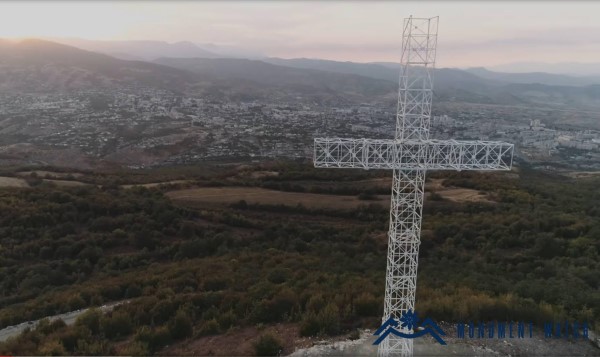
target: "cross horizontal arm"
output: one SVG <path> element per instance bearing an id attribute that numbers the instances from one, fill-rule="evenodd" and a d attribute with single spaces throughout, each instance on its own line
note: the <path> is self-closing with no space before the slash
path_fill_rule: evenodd
<path id="1" fill-rule="evenodd" d="M 430 170 L 511 170 L 514 144 L 502 142 L 486 141 L 425 140 L 405 140 L 401 141 L 393 140 L 354 139 L 332 138 L 316 138 L 314 150 L 314 166 L 318 168 L 352 168 L 377 169 Z"/>

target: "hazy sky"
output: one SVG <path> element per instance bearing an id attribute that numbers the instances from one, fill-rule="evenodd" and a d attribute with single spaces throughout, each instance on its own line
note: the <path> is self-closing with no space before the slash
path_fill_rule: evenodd
<path id="1" fill-rule="evenodd" d="M 378 1 L 288 1 L 246 1 L 212 1 L 116 2 L 68 1 L 14 2 L 0 1 L 0 37 L 73 37 L 104 40 L 162 40 L 170 42 L 189 41 L 251 48 L 267 55 L 286 58 L 303 57 L 365 62 L 374 61 L 398 61 L 400 54 L 402 19 L 412 14 L 417 17 L 440 16 L 438 47 L 438 66 L 445 67 L 481 66 L 526 61 L 559 62 L 600 62 L 600 2 L 486 1 L 422 1 L 418 2 Z"/>

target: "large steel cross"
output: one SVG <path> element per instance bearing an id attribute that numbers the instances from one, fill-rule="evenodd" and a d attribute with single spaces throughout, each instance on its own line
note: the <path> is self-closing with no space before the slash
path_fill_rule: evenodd
<path id="1" fill-rule="evenodd" d="M 426 170 L 510 170 L 512 165 L 513 145 L 502 142 L 480 141 L 431 140 L 429 136 L 433 83 L 432 78 L 435 61 L 438 17 L 430 18 L 411 18 L 404 19 L 400 80 L 395 139 L 386 140 L 329 138 L 316 138 L 314 144 L 314 166 L 320 168 L 393 169 L 393 180 L 391 200 L 386 281 L 383 322 L 390 318 L 399 319 L 406 310 L 414 310 L 424 188 Z M 379 346 L 379 355 L 412 355 L 412 339 L 401 338 L 390 334 Z"/>

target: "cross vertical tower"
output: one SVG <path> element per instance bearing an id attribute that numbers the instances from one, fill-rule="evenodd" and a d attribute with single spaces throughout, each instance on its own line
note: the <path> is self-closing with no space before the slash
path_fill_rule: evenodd
<path id="1" fill-rule="evenodd" d="M 430 140 L 429 134 L 433 89 L 433 73 L 436 51 L 438 18 L 409 18 L 404 21 L 400 78 L 395 139 L 386 140 L 329 138 L 315 138 L 314 167 L 336 168 L 393 169 L 393 181 L 391 197 L 385 296 L 383 321 L 393 318 L 398 320 L 406 310 L 414 310 L 422 212 L 424 193 L 425 172 L 429 169 L 446 170 L 510 170 L 512 165 L 513 145 L 508 143 L 483 141 Z M 379 346 L 379 356 L 400 355 L 405 356 L 413 354 L 412 339 L 406 339 L 390 334 Z M 405 328 L 402 332 L 410 334 Z"/>
<path id="2" fill-rule="evenodd" d="M 388 253 L 384 307 L 384 320 L 390 317 L 397 319 L 407 310 L 414 310 L 422 212 L 424 194 L 425 170 L 408 170 L 394 169 L 390 208 L 390 220 L 388 236 Z M 404 20 L 398 102 L 397 107 L 395 140 L 400 141 L 410 139 L 428 141 L 433 91 L 433 72 L 435 61 L 438 17 L 426 19 L 415 19 L 411 17 Z M 412 354 L 412 340 L 390 335 L 379 345 L 379 355 L 386 356 L 393 352 L 405 355 Z"/>

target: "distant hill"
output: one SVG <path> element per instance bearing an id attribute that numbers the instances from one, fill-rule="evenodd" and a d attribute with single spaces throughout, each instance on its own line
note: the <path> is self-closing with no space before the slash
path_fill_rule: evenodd
<path id="1" fill-rule="evenodd" d="M 218 45 L 210 43 L 200 43 L 195 45 L 199 46 L 199 47 L 215 54 L 220 58 L 236 58 L 259 59 L 264 59 L 266 56 L 262 53 L 258 51 L 252 49 L 233 46 Z M 167 56 L 170 57 L 177 57 L 172 54 L 160 56 L 163 57 Z M 200 56 L 194 56 L 197 57 L 202 57 Z"/>
<path id="2" fill-rule="evenodd" d="M 142 86 L 169 90 L 223 100 L 296 100 L 315 103 L 341 104 L 368 101 L 394 103 L 398 87 L 399 65 L 392 63 L 359 63 L 306 59 L 287 59 L 269 58 L 264 61 L 234 58 L 159 58 L 151 63 L 137 60 L 125 60 L 48 41 L 38 40 L 26 40 L 19 42 L 0 40 L 0 91 L 27 91 L 31 92 L 62 91 L 123 86 Z M 585 85 L 584 79 L 568 76 L 543 73 L 500 73 L 482 69 L 463 70 L 442 68 L 434 71 L 435 83 L 434 96 L 436 103 L 444 101 L 512 105 L 535 105 L 553 107 L 600 108 L 600 85 Z"/>
<path id="3" fill-rule="evenodd" d="M 217 99 L 243 100 L 268 99 L 327 101 L 334 100 L 339 103 L 368 100 L 379 97 L 393 99 L 398 86 L 393 82 L 354 75 L 279 66 L 259 61 L 240 59 L 173 59 L 163 58 L 153 63 L 149 62 L 125 60 L 48 41 L 31 39 L 18 42 L 0 40 L 0 91 L 44 92 L 49 91 L 67 91 L 98 88 L 110 88 L 126 86 L 141 86 L 165 89 Z"/>
<path id="4" fill-rule="evenodd" d="M 499 94 L 494 92 L 503 83 L 486 79 L 465 71 L 455 69 L 441 68 L 434 71 L 435 83 L 434 93 L 436 100 L 446 100 L 482 103 L 517 104 L 523 102 L 518 98 L 506 93 Z M 310 69 L 357 75 L 384 80 L 394 84 L 397 91 L 400 70 L 400 65 L 396 63 L 359 63 L 334 61 L 314 59 L 291 59 L 269 58 L 264 61 L 288 67 Z"/>
<path id="5" fill-rule="evenodd" d="M 600 109 L 600 85 L 594 85 L 577 87 L 569 86 L 555 86 L 540 84 L 510 84 L 502 88 L 506 92 L 513 93 L 520 98 L 530 104 L 538 104 L 538 106 L 559 107 L 568 107 L 584 109 L 591 109 L 596 110 Z"/>
<path id="6" fill-rule="evenodd" d="M 61 44 L 40 40 L 25 40 L 18 42 L 0 41 L 0 90 L 46 91 L 53 90 L 74 90 L 88 88 L 98 88 L 122 85 L 140 85 L 177 90 L 183 90 L 188 86 L 199 80 L 197 76 L 179 69 L 141 61 L 127 61 Z"/>
<path id="7" fill-rule="evenodd" d="M 562 86 L 582 86 L 600 84 L 600 77 L 587 76 L 585 77 L 580 77 L 557 74 L 540 72 L 518 73 L 495 72 L 481 67 L 471 68 L 465 70 L 482 78 L 500 81 L 508 83 L 533 84 L 555 85 Z"/>
<path id="8" fill-rule="evenodd" d="M 208 43 L 194 43 L 187 41 L 183 41 L 172 43 L 161 41 L 138 40 L 122 41 L 105 41 L 91 40 L 76 38 L 49 38 L 48 40 L 55 42 L 72 46 L 91 51 L 107 54 L 117 58 L 128 60 L 140 60 L 151 61 L 163 57 L 188 58 L 237 58 L 260 59 L 267 57 L 260 52 L 250 49 L 233 46 L 227 46 Z"/>
<path id="9" fill-rule="evenodd" d="M 399 64 L 397 69 L 384 66 L 379 64 L 346 62 L 316 59 L 309 59 L 303 58 L 291 59 L 271 58 L 273 57 L 263 59 L 264 62 L 288 67 L 310 69 L 320 70 L 341 73 L 352 74 L 379 79 L 389 80 L 397 82 L 399 74 Z"/>
<path id="10" fill-rule="evenodd" d="M 486 66 L 489 70 L 501 72 L 519 73 L 542 72 L 556 74 L 562 74 L 576 76 L 589 76 L 600 77 L 600 63 L 563 62 L 559 63 L 531 62 L 517 62 L 500 65 L 490 66 Z"/>
<path id="11" fill-rule="evenodd" d="M 436 101 L 445 101 L 513 105 L 530 104 L 556 106 L 564 106 L 592 108 L 600 108 L 600 102 L 597 91 L 600 80 L 595 78 L 582 78 L 571 76 L 543 73 L 499 73 L 480 68 L 466 70 L 443 68 L 439 68 L 434 71 L 435 84 L 434 89 L 434 97 Z M 385 62 L 369 63 L 357 63 L 310 59 L 291 59 L 269 58 L 264 61 L 288 67 L 317 69 L 341 73 L 354 74 L 397 83 L 400 69 L 400 65 L 396 63 Z"/>
<path id="12" fill-rule="evenodd" d="M 53 41 L 86 50 L 96 52 L 107 54 L 119 58 L 129 60 L 133 59 L 151 61 L 157 58 L 168 56 L 169 57 L 181 57 L 186 58 L 193 57 L 212 58 L 223 57 L 223 56 L 200 47 L 190 42 L 185 41 L 174 43 L 170 43 L 162 41 L 102 41 L 79 39 L 61 39 L 53 39 Z"/>
<path id="13" fill-rule="evenodd" d="M 277 65 L 256 60 L 238 59 L 174 58 L 161 58 L 154 61 L 156 63 L 190 71 L 224 84 L 228 84 L 234 88 L 244 85 L 254 84 L 257 91 L 274 90 L 291 92 L 314 97 L 321 95 L 342 99 L 351 98 L 394 95 L 397 90 L 397 83 L 390 81 L 353 74 Z"/>
<path id="14" fill-rule="evenodd" d="M 311 69 L 364 76 L 376 79 L 383 79 L 394 83 L 398 83 L 400 71 L 400 65 L 393 63 L 364 63 L 344 62 L 315 59 L 304 59 L 306 58 L 294 59 L 267 58 L 263 61 L 287 67 L 298 68 Z M 461 70 L 444 68 L 435 70 L 435 86 L 437 90 L 461 87 L 468 90 L 481 90 L 482 86 L 494 85 L 493 81 L 489 81 L 473 74 Z"/>

